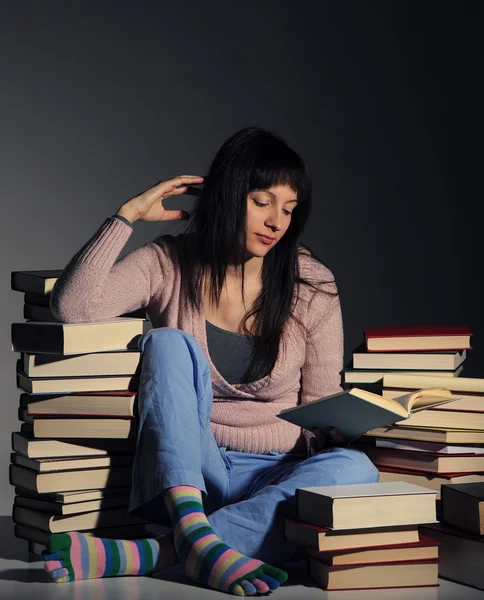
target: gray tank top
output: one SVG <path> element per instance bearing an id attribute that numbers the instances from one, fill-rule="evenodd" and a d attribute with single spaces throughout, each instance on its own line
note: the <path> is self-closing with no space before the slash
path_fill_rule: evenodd
<path id="1" fill-rule="evenodd" d="M 240 383 L 249 366 L 253 350 L 253 337 L 249 335 L 240 334 L 222 329 L 206 320 L 206 329 L 208 348 L 211 359 L 217 370 L 228 383 L 233 384 Z"/>

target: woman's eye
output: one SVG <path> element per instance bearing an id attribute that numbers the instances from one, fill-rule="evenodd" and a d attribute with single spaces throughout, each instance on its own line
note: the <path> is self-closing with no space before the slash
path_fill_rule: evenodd
<path id="1" fill-rule="evenodd" d="M 262 207 L 269 206 L 269 203 L 262 203 L 254 199 L 253 198 L 253 202 L 254 202 L 256 206 Z M 292 216 L 292 212 L 286 210 L 282 211 L 288 216 Z"/>

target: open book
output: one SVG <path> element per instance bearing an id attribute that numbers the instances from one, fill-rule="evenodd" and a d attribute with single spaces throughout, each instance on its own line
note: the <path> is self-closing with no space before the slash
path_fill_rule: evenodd
<path id="1" fill-rule="evenodd" d="M 392 399 L 358 388 L 354 388 L 319 399 L 313 402 L 282 410 L 277 416 L 283 419 L 308 430 L 317 427 L 324 431 L 331 426 L 335 426 L 346 439 L 361 435 L 371 429 L 392 424 L 406 419 L 416 412 L 425 409 L 431 408 L 457 399 L 449 390 L 440 388 L 427 388 L 403 395 L 397 398 Z"/>

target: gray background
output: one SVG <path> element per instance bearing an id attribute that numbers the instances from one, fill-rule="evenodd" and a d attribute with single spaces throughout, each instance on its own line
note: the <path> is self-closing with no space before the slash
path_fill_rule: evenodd
<path id="1" fill-rule="evenodd" d="M 314 178 L 314 212 L 303 239 L 334 272 L 340 289 L 345 326 L 346 360 L 363 338 L 362 327 L 431 324 L 468 324 L 474 333 L 470 363 L 478 372 L 483 355 L 482 303 L 480 293 L 482 227 L 475 207 L 482 198 L 480 167 L 480 107 L 478 88 L 481 66 L 477 36 L 483 28 L 476 12 L 480 2 L 316 1 L 199 2 L 15 1 L 0 3 L 0 59 L 2 88 L 0 100 L 1 287 L 1 328 L 0 513 L 10 514 L 13 492 L 7 481 L 11 432 L 18 429 L 17 413 L 19 392 L 15 385 L 15 354 L 10 351 L 10 323 L 22 320 L 23 294 L 9 290 L 11 270 L 61 268 L 108 216 L 130 197 L 159 181 L 183 173 L 203 175 L 216 151 L 229 135 L 248 125 L 266 126 L 281 134 L 306 160 Z M 179 226 L 137 223 L 126 252 L 164 232 L 180 232 Z M 169 200 L 167 207 L 190 208 L 190 198 Z"/>

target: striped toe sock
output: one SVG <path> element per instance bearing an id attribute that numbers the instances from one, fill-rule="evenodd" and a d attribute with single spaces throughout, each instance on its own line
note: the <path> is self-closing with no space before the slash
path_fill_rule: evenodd
<path id="1" fill-rule="evenodd" d="M 168 536 L 158 539 L 118 540 L 88 536 L 78 532 L 69 532 L 50 536 L 47 540 L 46 549 L 42 554 L 45 569 L 54 580 L 59 583 L 85 579 L 133 575 L 149 575 L 155 571 L 174 564 L 177 562 L 172 540 Z"/>
<path id="2" fill-rule="evenodd" d="M 185 573 L 189 578 L 211 588 L 241 596 L 263 593 L 274 590 L 287 579 L 287 574 L 280 569 L 244 555 L 227 545 L 216 536 L 208 521 L 204 512 L 200 490 L 190 486 L 178 486 L 166 490 L 165 501 L 171 517 L 174 531 L 174 546 Z"/>

